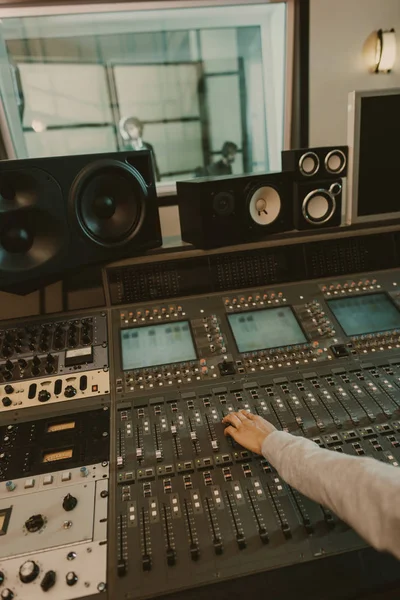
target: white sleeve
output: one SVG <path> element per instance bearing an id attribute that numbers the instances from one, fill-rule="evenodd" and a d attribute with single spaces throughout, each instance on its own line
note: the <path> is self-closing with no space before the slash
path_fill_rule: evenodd
<path id="1" fill-rule="evenodd" d="M 305 495 L 330 509 L 340 518 L 347 523 L 372 546 L 379 550 L 389 551 L 400 560 L 400 469 L 371 458 L 350 456 L 320 448 L 312 441 L 280 431 L 275 431 L 265 438 L 262 449 L 263 456 L 274 466 L 285 481 Z"/>

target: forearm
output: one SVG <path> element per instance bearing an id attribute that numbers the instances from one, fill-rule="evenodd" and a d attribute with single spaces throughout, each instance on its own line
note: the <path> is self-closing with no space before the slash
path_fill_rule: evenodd
<path id="1" fill-rule="evenodd" d="M 305 495 L 329 508 L 350 525 L 373 546 L 380 550 L 388 550 L 400 558 L 400 510 L 398 500 L 400 492 L 400 470 L 372 459 L 347 456 L 336 452 L 320 449 L 314 442 L 277 431 L 268 436 L 262 445 L 263 455 L 274 466 L 285 481 Z"/>

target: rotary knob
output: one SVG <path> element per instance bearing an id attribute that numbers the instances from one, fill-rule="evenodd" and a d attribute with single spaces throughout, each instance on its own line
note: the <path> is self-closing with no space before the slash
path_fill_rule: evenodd
<path id="1" fill-rule="evenodd" d="M 7 360 L 4 366 L 5 366 L 5 369 L 9 371 L 13 371 L 14 367 L 14 365 L 12 361 L 8 360 Z"/>
<path id="2" fill-rule="evenodd" d="M 51 395 L 49 391 L 47 390 L 41 390 L 38 395 L 38 398 L 39 402 L 46 402 L 50 399 Z"/>
<path id="3" fill-rule="evenodd" d="M 12 351 L 10 347 L 8 346 L 4 346 L 2 352 L 3 357 L 6 358 L 7 358 L 12 355 Z"/>
<path id="4" fill-rule="evenodd" d="M 2 600 L 12 600 L 14 597 L 14 593 L 8 588 L 7 588 L 2 591 L 0 596 Z"/>
<path id="5" fill-rule="evenodd" d="M 39 366 L 41 363 L 41 359 L 36 355 L 35 355 L 32 360 L 32 364 L 36 366 Z"/>
<path id="6" fill-rule="evenodd" d="M 66 582 L 68 586 L 72 586 L 76 584 L 78 580 L 78 578 L 75 572 L 68 572 L 66 576 Z"/>
<path id="7" fill-rule="evenodd" d="M 29 583 L 35 580 L 39 573 L 39 566 L 33 561 L 29 560 L 22 564 L 19 570 L 19 577 L 22 583 Z"/>
<path id="8" fill-rule="evenodd" d="M 2 402 L 3 406 L 8 407 L 12 404 L 12 400 L 8 397 L 4 397 L 3 399 L 2 397 Z"/>
<path id="9" fill-rule="evenodd" d="M 46 358 L 46 362 L 49 364 L 54 364 L 55 360 L 55 357 L 50 353 L 49 353 Z"/>
<path id="10" fill-rule="evenodd" d="M 21 369 L 25 369 L 27 365 L 27 361 L 25 359 L 21 358 L 22 359 L 18 359 L 18 363 Z"/>
<path id="11" fill-rule="evenodd" d="M 6 394 L 12 394 L 14 391 L 14 389 L 12 385 L 8 384 L 7 384 L 4 389 Z"/>
<path id="12" fill-rule="evenodd" d="M 0 573 L 0 585 L 2 585 L 4 583 L 5 577 L 3 572 L 1 570 Z"/>
<path id="13" fill-rule="evenodd" d="M 77 498 L 76 498 L 70 494 L 67 494 L 64 499 L 62 505 L 65 511 L 72 511 L 76 506 L 78 502 Z"/>
<path id="14" fill-rule="evenodd" d="M 28 532 L 33 533 L 37 532 L 42 529 L 43 525 L 44 527 L 45 520 L 42 514 L 38 514 L 31 516 L 25 523 L 25 528 L 26 528 Z"/>
<path id="15" fill-rule="evenodd" d="M 67 385 L 64 391 L 64 394 L 66 398 L 70 398 L 74 397 L 77 393 L 77 392 L 76 388 L 71 385 Z"/>

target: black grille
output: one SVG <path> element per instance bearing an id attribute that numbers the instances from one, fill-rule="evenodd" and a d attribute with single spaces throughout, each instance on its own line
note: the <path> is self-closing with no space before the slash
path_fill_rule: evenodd
<path id="1" fill-rule="evenodd" d="M 135 265 L 109 269 L 108 274 L 112 305 L 141 302 L 253 287 L 343 275 L 396 267 L 400 264 L 400 233 L 391 233 L 356 237 L 291 245 L 287 244 L 274 248 L 235 252 L 196 258 L 186 258 L 170 261 L 166 260 L 144 265 Z"/>

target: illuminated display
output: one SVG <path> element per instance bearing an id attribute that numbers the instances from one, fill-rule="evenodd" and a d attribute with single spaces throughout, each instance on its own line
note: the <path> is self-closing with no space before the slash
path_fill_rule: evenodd
<path id="1" fill-rule="evenodd" d="M 69 448 L 70 449 L 67 449 L 44 453 L 43 458 L 43 463 L 54 462 L 60 461 L 72 458 L 73 454 L 73 449 Z"/>
<path id="2" fill-rule="evenodd" d="M 384 293 L 372 294 L 328 300 L 329 307 L 342 328 L 346 335 L 351 336 L 387 331 L 400 328 L 400 313 L 390 298 Z"/>
<path id="3" fill-rule="evenodd" d="M 194 360 L 197 358 L 190 327 L 189 321 L 177 322 L 129 329 L 121 331 L 121 341 L 123 370 L 143 368 Z"/>
<path id="4" fill-rule="evenodd" d="M 75 424 L 74 420 L 69 422 L 65 422 L 61 423 L 51 424 L 48 426 L 47 431 L 49 433 L 63 431 L 67 430 L 71 430 L 75 428 Z"/>
<path id="5" fill-rule="evenodd" d="M 302 344 L 308 342 L 294 314 L 293 310 L 289 307 L 267 309 L 231 314 L 227 315 L 239 352 L 243 353 L 272 348 Z"/>

